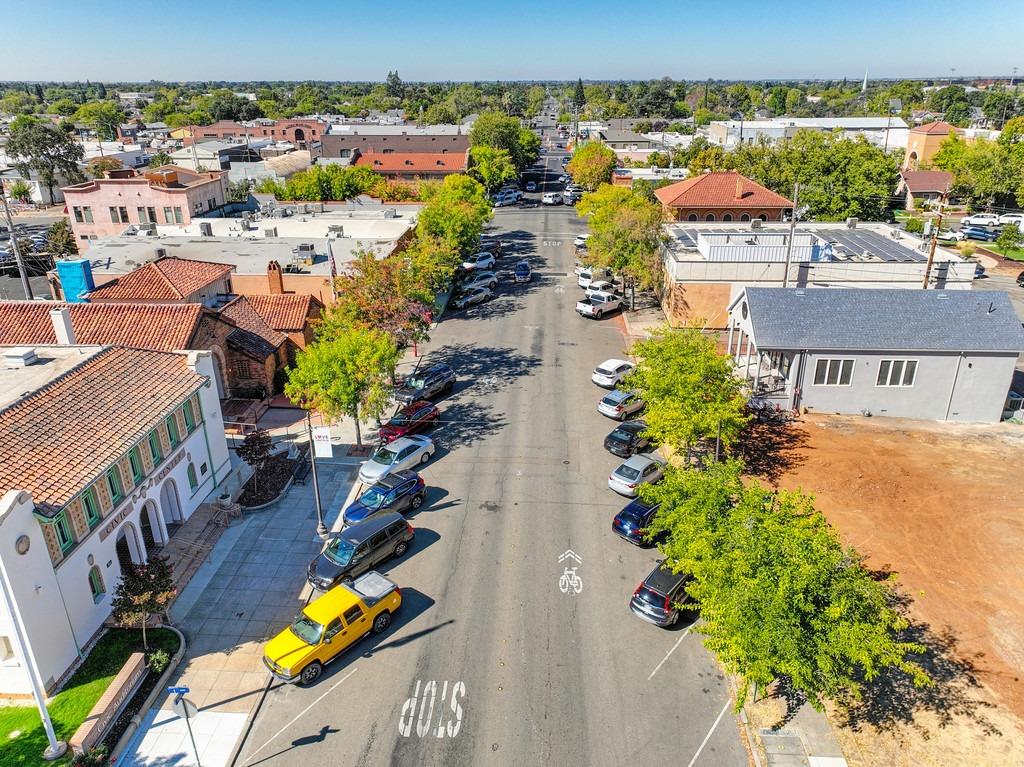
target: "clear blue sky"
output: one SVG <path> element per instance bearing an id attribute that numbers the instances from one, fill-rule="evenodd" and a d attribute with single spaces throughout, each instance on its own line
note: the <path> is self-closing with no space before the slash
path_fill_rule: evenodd
<path id="1" fill-rule="evenodd" d="M 304 3 L 261 0 L 120 3 L 92 0 L 2 0 L 4 32 L 0 41 L 0 79 L 37 80 L 380 80 L 393 68 L 406 80 L 527 79 L 629 79 L 668 76 L 678 79 L 861 78 L 867 67 L 871 76 L 943 77 L 955 66 L 958 75 L 1009 73 L 1014 65 L 1024 66 L 1020 13 L 1008 13 L 1011 5 L 990 0 L 950 2 L 943 0 L 772 2 L 683 0 L 646 2 L 498 0 L 418 0 L 308 0 Z"/>

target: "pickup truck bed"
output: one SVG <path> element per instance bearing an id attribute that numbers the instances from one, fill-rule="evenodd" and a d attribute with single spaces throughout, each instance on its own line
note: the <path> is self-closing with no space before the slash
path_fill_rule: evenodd
<path id="1" fill-rule="evenodd" d="M 350 584 L 341 584 L 362 598 L 368 608 L 371 608 L 382 599 L 398 589 L 396 584 L 376 571 L 369 571 L 358 578 Z"/>
<path id="2" fill-rule="evenodd" d="M 575 311 L 582 316 L 593 317 L 599 317 L 621 308 L 623 300 L 619 297 L 609 293 L 597 293 L 576 303 Z"/>

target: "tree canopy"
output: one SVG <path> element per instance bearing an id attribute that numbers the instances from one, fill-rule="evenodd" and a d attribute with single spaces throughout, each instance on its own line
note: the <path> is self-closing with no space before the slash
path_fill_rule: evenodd
<path id="1" fill-rule="evenodd" d="M 470 162 L 469 175 L 478 180 L 488 192 L 493 192 L 506 182 L 515 179 L 517 175 L 517 171 L 508 151 L 504 149 L 498 149 L 488 146 L 475 146 L 470 149 Z"/>
<path id="2" fill-rule="evenodd" d="M 656 286 L 662 278 L 661 256 L 663 211 L 660 205 L 641 192 L 635 192 L 629 188 L 604 184 L 595 191 L 583 195 L 577 206 L 577 214 L 587 219 L 591 235 L 587 243 L 587 262 L 594 266 L 602 266 L 628 275 L 637 280 L 641 289 Z"/>
<path id="3" fill-rule="evenodd" d="M 84 148 L 70 136 L 54 126 L 34 121 L 12 124 L 6 148 L 7 154 L 14 159 L 14 167 L 27 176 L 33 171 L 38 173 L 40 181 L 48 188 L 50 199 L 54 198 L 53 191 L 58 182 L 58 174 L 69 183 L 79 183 L 85 180 L 79 166 L 84 157 Z"/>
<path id="4" fill-rule="evenodd" d="M 521 127 L 519 119 L 495 111 L 481 113 L 470 129 L 470 142 L 472 147 L 488 147 L 506 151 L 516 168 L 520 172 L 535 162 L 539 155 L 540 139 L 538 135 L 529 129 Z"/>
<path id="5" fill-rule="evenodd" d="M 568 173 L 574 181 L 585 189 L 592 191 L 598 188 L 602 184 L 610 184 L 613 172 L 617 165 L 617 157 L 614 151 L 603 144 L 595 141 L 591 141 L 579 146 L 574 152 L 567 166 Z"/>
<path id="6" fill-rule="evenodd" d="M 492 215 L 491 206 L 486 197 L 483 186 L 475 180 L 465 175 L 450 175 L 439 185 L 424 190 L 425 204 L 418 217 L 416 234 L 437 240 L 457 257 L 464 255 L 477 243 L 486 223 Z"/>

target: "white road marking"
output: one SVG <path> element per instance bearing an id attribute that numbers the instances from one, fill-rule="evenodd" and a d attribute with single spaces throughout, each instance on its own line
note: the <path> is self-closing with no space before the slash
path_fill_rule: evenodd
<path id="1" fill-rule="evenodd" d="M 345 676 L 340 679 L 312 703 L 304 709 L 276 733 L 261 746 L 249 755 L 250 759 L 271 743 L 298 720 L 329 694 L 338 686 L 354 674 L 357 669 L 354 666 Z"/>
<path id="2" fill-rule="evenodd" d="M 732 700 L 727 700 L 720 713 L 687 766 L 688 767 L 693 767 L 706 744 L 717 727 L 726 711 L 732 703 Z"/>
<path id="3" fill-rule="evenodd" d="M 445 702 L 449 695 L 449 682 L 444 680 L 439 701 L 436 681 L 431 680 L 422 685 L 421 696 L 421 680 L 416 680 L 413 695 L 403 703 L 398 722 L 399 736 L 410 737 L 414 732 L 418 737 L 455 738 L 460 731 L 463 711 L 458 699 L 466 694 L 465 684 L 460 681 L 451 682 L 450 707 L 452 717 L 445 722 Z M 432 729 L 435 702 L 439 708 L 439 716 L 436 727 Z M 427 699 L 429 693 L 429 705 Z"/>
<path id="4" fill-rule="evenodd" d="M 649 682 L 667 660 L 671 654 L 675 651 L 681 642 L 685 639 L 691 628 L 687 628 L 677 641 L 655 668 L 648 677 Z"/>

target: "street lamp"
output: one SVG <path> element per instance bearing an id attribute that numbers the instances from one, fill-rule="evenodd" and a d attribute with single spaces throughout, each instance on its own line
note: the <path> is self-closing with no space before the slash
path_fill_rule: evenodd
<path id="1" fill-rule="evenodd" d="M 1015 77 L 1018 69 L 1015 65 L 1012 69 L 1012 74 L 1009 86 L 1011 91 L 1010 100 L 1013 100 L 1013 96 Z M 1009 100 L 1005 101 L 1000 122 L 1000 129 L 1005 125 L 1005 115 Z"/>
<path id="2" fill-rule="evenodd" d="M 891 117 L 894 111 L 897 112 L 902 109 L 902 103 L 901 99 L 895 98 L 889 99 L 887 114 L 887 125 L 885 135 L 883 152 L 887 152 L 888 141 L 891 128 Z"/>
<path id="3" fill-rule="evenodd" d="M 315 504 L 317 515 L 317 535 L 322 539 L 326 539 L 328 532 L 324 522 L 318 479 L 316 464 L 315 445 L 313 439 L 310 411 L 307 407 L 306 412 L 306 421 L 310 452 L 311 469 L 313 481 Z"/>

